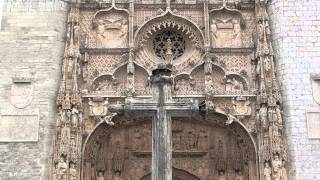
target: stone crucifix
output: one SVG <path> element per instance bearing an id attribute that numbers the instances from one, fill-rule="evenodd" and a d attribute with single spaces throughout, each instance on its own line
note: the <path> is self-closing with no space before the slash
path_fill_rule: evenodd
<path id="1" fill-rule="evenodd" d="M 176 102 L 172 100 L 172 92 L 171 92 L 173 81 L 171 71 L 166 64 L 160 64 L 157 69 L 153 70 L 151 78 L 152 90 L 153 97 L 150 99 L 141 100 L 132 98 L 128 100 L 124 108 L 124 111 L 127 112 L 144 113 L 146 115 L 151 113 L 153 117 L 152 124 L 152 180 L 172 180 L 172 140 L 171 117 L 187 117 L 198 112 L 198 103 L 192 102 Z"/>

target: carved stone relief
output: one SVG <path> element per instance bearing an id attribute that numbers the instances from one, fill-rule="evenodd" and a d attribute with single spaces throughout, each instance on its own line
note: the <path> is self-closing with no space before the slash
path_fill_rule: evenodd
<path id="1" fill-rule="evenodd" d="M 211 20 L 211 24 L 210 27 L 213 47 L 221 47 L 219 48 L 228 47 L 236 47 L 240 45 L 241 47 L 241 31 L 239 19 L 220 19 L 216 18 Z"/>
<path id="2" fill-rule="evenodd" d="M 255 175 L 253 172 L 249 172 L 245 167 L 246 163 L 255 162 L 252 155 L 247 160 L 243 154 L 248 153 L 246 148 L 241 144 L 244 139 L 238 139 L 239 134 L 233 132 L 240 131 L 236 129 L 228 130 L 222 123 L 220 128 L 214 125 L 220 121 L 213 117 L 207 122 L 203 122 L 203 124 L 199 124 L 198 120 L 187 120 L 183 118 L 174 119 L 172 125 L 173 153 L 174 179 L 181 179 L 185 178 L 196 179 L 221 179 L 222 174 L 227 178 L 244 179 L 243 175 L 251 173 L 251 177 Z M 95 132 L 86 145 L 85 160 L 85 179 L 89 179 L 93 176 L 108 179 L 150 179 L 149 175 L 151 166 L 151 121 L 141 121 L 136 124 L 124 125 L 114 129 L 102 124 Z M 246 141 L 250 141 L 248 136 L 244 137 Z M 228 163 L 229 160 L 234 163 Z M 250 144 L 245 144 L 250 147 Z"/>
<path id="3" fill-rule="evenodd" d="M 96 37 L 96 47 L 101 48 L 124 48 L 128 47 L 128 15 L 125 13 L 120 11 L 112 10 L 110 11 L 100 11 L 95 15 L 93 25 L 95 29 Z"/>

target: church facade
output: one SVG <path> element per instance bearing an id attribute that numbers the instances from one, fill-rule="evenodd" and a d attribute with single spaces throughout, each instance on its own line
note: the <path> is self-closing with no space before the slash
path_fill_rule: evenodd
<path id="1" fill-rule="evenodd" d="M 5 1 L 3 7 L 0 36 L 1 48 L 0 56 L 2 67 L 1 88 L 0 151 L 2 155 L 0 161 L 0 176 L 5 179 L 102 180 L 110 179 L 119 180 L 184 180 L 189 179 L 202 180 L 262 180 L 317 179 L 320 175 L 320 108 L 320 72 L 320 45 L 320 7 L 315 0 L 306 2 L 273 0 L 239 0 L 131 1 L 82 1 L 73 0 L 69 1 Z"/>

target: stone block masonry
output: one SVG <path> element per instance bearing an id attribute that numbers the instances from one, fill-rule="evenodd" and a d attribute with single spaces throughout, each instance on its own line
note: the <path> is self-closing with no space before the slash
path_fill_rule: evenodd
<path id="1" fill-rule="evenodd" d="M 59 80 L 61 76 L 61 65 L 65 42 L 66 23 L 68 6 L 65 2 L 54 0 L 30 0 L 20 1 L 4 0 L 3 12 L 0 35 L 0 111 L 11 109 L 15 111 L 24 111 L 18 109 L 13 106 L 10 100 L 11 92 L 11 88 L 13 84 L 13 77 L 19 74 L 19 69 L 29 69 L 32 76 L 32 82 L 33 88 L 31 104 L 24 109 L 39 109 L 39 139 L 35 142 L 0 142 L 0 180 L 30 180 L 49 179 L 49 161 L 52 154 L 52 139 L 54 131 L 55 123 L 54 115 L 56 110 L 55 103 Z"/>
<path id="2" fill-rule="evenodd" d="M 319 105 L 314 102 L 311 80 L 311 74 L 315 73 L 320 74 L 320 5 L 318 0 L 269 0 L 269 11 L 272 24 L 273 38 L 273 42 L 277 64 L 278 72 L 278 77 L 282 90 L 284 109 L 284 118 L 286 126 L 286 130 L 289 147 L 289 157 L 291 162 L 290 173 L 291 179 L 295 180 L 315 180 L 320 178 L 320 139 L 311 139 L 308 137 L 307 124 L 307 113 L 313 109 L 319 109 Z"/>

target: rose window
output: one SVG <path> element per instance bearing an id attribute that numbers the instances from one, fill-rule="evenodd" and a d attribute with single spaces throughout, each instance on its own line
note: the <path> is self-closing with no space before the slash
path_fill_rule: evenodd
<path id="1" fill-rule="evenodd" d="M 182 56 L 185 50 L 185 41 L 183 37 L 180 33 L 173 31 L 165 31 L 156 35 L 153 41 L 153 49 L 156 55 L 162 59 L 167 59 L 165 58 L 169 55 L 172 56 L 173 59 L 177 59 L 178 57 Z"/>

